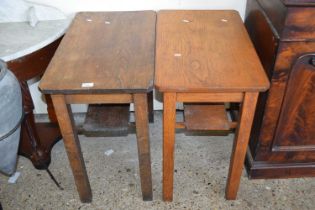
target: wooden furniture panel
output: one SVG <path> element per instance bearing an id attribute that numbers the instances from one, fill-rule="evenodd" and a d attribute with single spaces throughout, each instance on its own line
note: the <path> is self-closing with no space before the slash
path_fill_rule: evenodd
<path id="1" fill-rule="evenodd" d="M 268 162 L 273 162 L 284 163 L 290 161 L 303 161 L 305 155 L 295 155 L 289 156 L 283 153 L 272 153 L 273 148 L 272 147 L 274 139 L 275 132 L 278 125 L 278 121 L 282 107 L 284 97 L 291 67 L 292 63 L 294 63 L 296 59 L 304 53 L 308 53 L 312 52 L 315 46 L 315 43 L 308 43 L 300 42 L 296 43 L 290 42 L 283 42 L 285 43 L 280 43 L 277 61 L 276 61 L 272 78 L 272 83 L 269 91 L 260 132 L 259 133 L 259 146 L 261 149 L 256 154 L 256 160 L 263 160 L 267 158 Z M 290 52 L 295 52 L 293 54 Z"/>
<path id="2" fill-rule="evenodd" d="M 288 9 L 288 12 L 285 24 L 285 27 L 282 34 L 282 40 L 295 41 L 315 41 L 315 22 L 310 20 L 314 19 L 315 15 L 315 11 L 314 8 L 310 7 L 294 7 Z"/>
<path id="3" fill-rule="evenodd" d="M 41 87 L 47 93 L 61 93 L 67 91 L 67 93 L 96 93 L 149 92 L 153 89 L 154 58 L 155 40 L 155 25 L 151 23 L 155 21 L 156 15 L 154 11 L 146 11 L 144 12 L 129 12 L 119 13 L 115 12 L 97 13 L 90 12 L 84 13 L 80 13 L 75 18 L 50 64 L 48 70 L 44 76 L 44 82 L 41 83 Z M 93 86 L 82 89 L 82 83 L 90 83 L 93 82 Z M 139 37 L 139 30 L 143 34 Z M 49 81 L 45 77 L 51 78 Z M 75 69 L 74 72 L 69 70 Z M 61 75 L 60 71 L 64 72 Z M 120 33 L 117 34 L 118 29 Z"/>
<path id="4" fill-rule="evenodd" d="M 276 58 L 276 54 L 280 38 L 274 28 L 270 27 L 269 23 L 266 17 L 266 13 L 262 12 L 259 5 L 257 1 L 248 1 L 246 15 L 245 25 L 261 61 L 267 75 L 270 80 L 273 74 L 274 69 L 273 69 L 275 62 Z M 267 92 L 261 93 L 258 98 L 257 107 L 254 119 L 254 123 L 252 129 L 250 145 L 251 151 L 255 151 L 255 147 L 257 146 L 258 142 L 258 137 L 262 122 L 264 114 L 264 110 L 266 105 L 266 101 L 268 96 L 268 90 Z"/>
<path id="5" fill-rule="evenodd" d="M 161 11 L 158 16 L 156 49 L 157 47 L 157 60 L 162 60 L 165 62 L 156 62 L 156 73 L 155 84 L 158 90 L 163 91 L 197 92 L 220 91 L 231 92 L 265 90 L 268 85 L 268 81 L 260 75 L 264 73 L 262 68 L 239 14 L 235 11 L 198 11 L 198 13 L 193 11 L 176 11 L 176 13 L 169 11 Z M 221 71 L 215 71 L 218 67 Z M 242 60 L 243 56 L 248 59 Z M 211 33 L 211 39 L 208 38 Z M 241 80 L 235 78 L 242 78 Z"/>
<path id="6" fill-rule="evenodd" d="M 279 40 L 280 38 L 276 32 L 275 34 L 274 28 L 270 27 L 270 26 L 266 18 L 266 14 L 261 11 L 259 6 L 256 1 L 249 1 L 247 7 L 247 15 L 246 13 L 247 18 L 245 21 L 245 25 L 259 57 L 262 64 L 269 79 L 271 78 L 276 57 L 276 54 L 278 47 Z"/>
<path id="7" fill-rule="evenodd" d="M 280 38 L 280 35 L 284 28 L 284 24 L 286 19 L 287 9 L 287 7 L 283 4 L 282 0 L 255 0 L 256 4 L 257 2 L 259 6 L 259 11 L 264 13 L 268 19 L 269 22 L 271 23 L 270 26 L 273 30 L 276 35 Z M 248 0 L 250 1 L 247 1 L 247 5 L 248 5 L 252 4 L 252 0 Z M 247 13 L 252 11 L 253 10 L 249 9 L 246 11 Z"/>
<path id="8" fill-rule="evenodd" d="M 250 140 L 250 149 L 247 153 L 247 167 L 250 178 L 278 178 L 311 176 L 315 176 L 315 155 L 314 148 L 315 142 L 312 136 L 315 128 L 313 121 L 314 116 L 312 103 L 314 94 L 313 85 L 313 59 L 315 51 L 315 37 L 311 26 L 312 22 L 304 18 L 315 12 L 315 7 L 300 2 L 300 7 L 295 7 L 290 4 L 285 4 L 281 1 L 261 0 L 249 0 L 247 5 L 246 18 L 246 26 L 253 41 L 265 69 L 269 76 L 271 83 L 270 90 L 266 93 L 261 95 L 259 99 Z M 279 37 L 274 42 L 266 41 L 271 39 L 271 37 Z M 274 50 L 265 50 L 269 48 Z"/>
<path id="9" fill-rule="evenodd" d="M 276 151 L 315 151 L 315 85 L 315 54 L 304 56 L 298 59 L 295 65 L 292 67 L 288 81 L 282 108 L 273 144 L 273 150 Z"/>

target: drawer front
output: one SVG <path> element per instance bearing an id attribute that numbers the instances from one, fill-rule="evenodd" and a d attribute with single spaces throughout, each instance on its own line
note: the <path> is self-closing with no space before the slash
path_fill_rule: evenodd
<path id="1" fill-rule="evenodd" d="M 314 22 L 315 14 L 315 7 L 292 7 L 288 9 L 287 18 L 286 17 L 285 27 L 282 34 L 282 40 L 285 41 L 315 41 L 315 20 Z"/>

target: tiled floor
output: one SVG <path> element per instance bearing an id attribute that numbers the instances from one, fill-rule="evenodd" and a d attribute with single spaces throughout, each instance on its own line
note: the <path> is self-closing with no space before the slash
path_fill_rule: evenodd
<path id="1" fill-rule="evenodd" d="M 67 209 L 178 209 L 279 209 L 287 210 L 292 209 L 315 209 L 315 178 L 303 179 L 273 180 L 248 180 L 244 170 L 237 201 L 225 201 L 224 192 L 232 143 L 233 135 L 221 137 L 195 136 L 187 136 L 183 133 L 177 133 L 176 138 L 174 201 L 170 203 L 163 202 L 161 198 L 161 167 L 162 147 L 161 112 L 156 112 L 155 123 L 150 125 L 151 141 L 152 167 L 154 194 L 154 200 L 150 202 L 143 202 L 141 198 L 137 155 L 136 138 L 133 133 L 126 137 L 89 138 L 80 135 L 81 144 L 93 193 L 93 200 L 91 204 L 82 204 L 79 199 L 62 141 L 54 146 L 50 169 L 65 190 L 59 190 L 51 180 L 46 172 L 35 170 L 29 161 L 20 157 L 17 169 L 21 174 L 16 184 L 8 184 L 8 177 L 0 175 L 0 200 L 4 210 L 32 209 L 56 209 L 60 210 Z M 115 151 L 107 157 L 104 152 L 111 149 Z"/>

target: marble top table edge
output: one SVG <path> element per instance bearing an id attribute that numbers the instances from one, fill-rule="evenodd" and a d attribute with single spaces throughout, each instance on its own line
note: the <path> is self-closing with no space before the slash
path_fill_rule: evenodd
<path id="1" fill-rule="evenodd" d="M 0 58 L 6 62 L 17 59 L 24 56 L 32 53 L 50 44 L 65 34 L 72 20 L 71 18 L 68 19 L 58 20 L 40 21 L 35 27 L 31 27 L 27 22 L 16 22 L 0 23 Z M 12 42 L 15 46 L 10 45 Z"/>

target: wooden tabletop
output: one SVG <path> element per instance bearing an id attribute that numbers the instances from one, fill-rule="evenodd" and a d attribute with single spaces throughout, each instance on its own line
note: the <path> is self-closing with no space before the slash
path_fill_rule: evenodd
<path id="1" fill-rule="evenodd" d="M 166 92 L 220 92 L 259 91 L 265 91 L 269 86 L 269 82 L 240 17 L 237 11 L 160 11 L 158 14 L 157 27 L 155 85 L 159 91 Z"/>
<path id="2" fill-rule="evenodd" d="M 40 89 L 45 93 L 53 94 L 60 93 L 64 94 L 79 93 L 120 93 L 149 92 L 153 87 L 155 48 L 155 32 L 156 14 L 152 11 L 142 11 L 140 12 L 86 12 L 78 13 L 62 41 L 46 71 L 40 83 Z"/>

